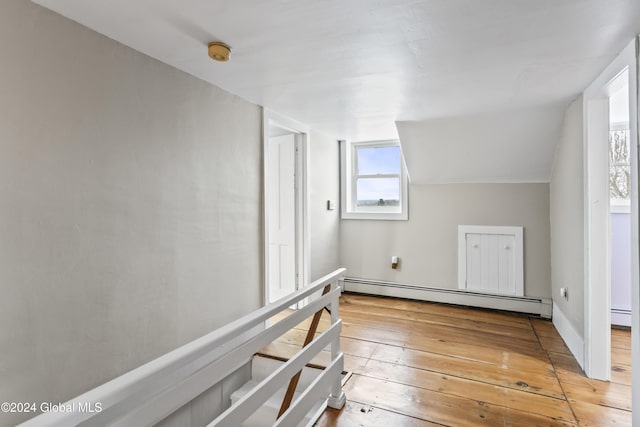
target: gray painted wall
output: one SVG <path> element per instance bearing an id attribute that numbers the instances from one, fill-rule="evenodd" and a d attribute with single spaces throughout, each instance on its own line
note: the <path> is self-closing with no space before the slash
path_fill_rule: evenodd
<path id="1" fill-rule="evenodd" d="M 584 190 L 583 147 L 583 101 L 580 97 L 569 106 L 566 114 L 562 137 L 556 152 L 550 187 L 551 249 L 553 302 L 569 320 L 578 333 L 584 337 Z M 569 300 L 560 297 L 559 289 L 565 286 L 568 290 Z"/>
<path id="2" fill-rule="evenodd" d="M 458 225 L 524 226 L 525 295 L 551 298 L 550 271 L 549 184 L 450 184 L 446 185 L 410 185 L 410 204 L 409 221 L 383 221 L 341 220 L 340 247 L 342 264 L 348 269 L 348 276 L 443 288 L 457 288 L 457 241 Z M 391 258 L 394 254 L 400 258 L 399 270 L 391 270 Z"/>
<path id="3" fill-rule="evenodd" d="M 311 277 L 312 281 L 329 273 L 340 267 L 339 240 L 340 225 L 339 212 L 339 145 L 336 138 L 332 138 L 317 132 L 312 131 L 310 137 L 310 164 L 308 168 L 310 200 L 309 212 L 310 218 L 310 240 L 311 248 L 310 261 Z M 335 210 L 331 211 L 327 210 L 327 200 L 333 200 L 336 204 Z"/>
<path id="4" fill-rule="evenodd" d="M 3 0 L 0 9 L 0 157 L 0 401 L 62 402 L 160 355 L 260 306 L 261 299 L 261 108 L 134 51 L 25 0 Z M 2 415 L 0 425 L 11 425 L 29 416 Z"/>

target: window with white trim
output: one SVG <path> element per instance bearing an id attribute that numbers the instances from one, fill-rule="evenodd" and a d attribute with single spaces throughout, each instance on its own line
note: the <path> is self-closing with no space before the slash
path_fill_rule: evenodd
<path id="1" fill-rule="evenodd" d="M 630 157 L 629 134 L 629 123 L 616 123 L 610 125 L 609 140 L 609 163 L 610 167 L 609 172 L 610 204 L 612 212 L 630 212 Z"/>
<path id="2" fill-rule="evenodd" d="M 341 140 L 341 153 L 342 219 L 371 219 L 404 220 L 408 219 L 408 181 L 399 141 L 347 142 Z"/>

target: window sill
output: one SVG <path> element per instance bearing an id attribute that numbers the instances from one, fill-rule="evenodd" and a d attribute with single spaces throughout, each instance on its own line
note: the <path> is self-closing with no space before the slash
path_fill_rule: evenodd
<path id="1" fill-rule="evenodd" d="M 342 212 L 341 219 L 346 220 L 408 220 L 408 213 L 397 213 L 375 212 Z"/>
<path id="2" fill-rule="evenodd" d="M 616 204 L 612 203 L 610 206 L 610 213 L 620 214 L 621 213 L 630 213 L 631 209 L 630 204 L 622 204 L 624 203 Z"/>

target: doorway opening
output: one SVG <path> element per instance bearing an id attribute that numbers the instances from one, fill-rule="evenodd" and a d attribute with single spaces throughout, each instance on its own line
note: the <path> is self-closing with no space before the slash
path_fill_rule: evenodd
<path id="1" fill-rule="evenodd" d="M 610 85 L 609 108 L 609 175 L 608 179 L 610 195 L 610 244 L 611 322 L 612 326 L 625 327 L 631 327 L 632 323 L 631 260 L 631 209 L 630 196 L 631 182 L 630 159 L 629 100 L 629 77 L 628 70 L 624 70 Z M 616 350 L 612 345 L 612 351 Z"/>
<path id="2" fill-rule="evenodd" d="M 309 283 L 308 276 L 308 241 L 306 157 L 308 151 L 307 146 L 309 138 L 307 128 L 287 118 L 265 110 L 263 127 L 264 185 L 264 224 L 265 242 L 264 273 L 265 280 L 264 295 L 264 304 L 272 303 L 292 293 Z"/>
<path id="3" fill-rule="evenodd" d="M 629 73 L 626 69 L 609 84 L 609 124 L 608 147 L 609 174 L 608 179 L 610 197 L 609 202 L 610 237 L 609 246 L 610 264 L 611 318 L 611 382 L 627 385 L 631 383 L 632 367 L 631 340 L 632 308 L 631 215 L 631 162 L 629 102 Z M 631 406 L 631 394 L 626 404 Z"/>
<path id="4" fill-rule="evenodd" d="M 584 364 L 585 372 L 589 377 L 604 380 L 611 380 L 611 338 L 612 312 L 621 298 L 630 301 L 632 346 L 632 360 L 634 365 L 639 366 L 638 337 L 640 319 L 638 315 L 640 293 L 638 287 L 639 275 L 638 200 L 637 100 L 636 41 L 634 39 L 584 92 L 584 119 L 585 151 L 584 166 L 585 212 L 585 297 L 584 323 L 585 357 Z M 627 270 L 631 286 L 629 295 L 619 297 L 612 293 L 612 277 L 619 273 L 613 273 L 615 256 L 629 255 L 629 265 L 621 268 Z M 622 249 L 620 241 L 613 234 L 620 224 L 614 223 L 612 217 L 623 203 L 620 192 L 629 194 L 629 224 L 626 235 L 629 240 L 628 249 Z M 640 385 L 640 376 L 633 371 L 632 385 L 635 390 Z M 640 403 L 637 393 L 633 393 L 633 407 L 638 408 Z M 620 115 L 628 117 L 628 133 L 624 132 L 624 118 L 619 119 Z M 634 423 L 640 420 L 639 411 L 633 412 Z M 626 113 L 620 104 L 625 102 L 627 107 Z M 624 152 L 628 142 L 628 155 Z M 624 165 L 626 157 L 630 163 Z M 624 176 L 628 172 L 628 182 Z"/>

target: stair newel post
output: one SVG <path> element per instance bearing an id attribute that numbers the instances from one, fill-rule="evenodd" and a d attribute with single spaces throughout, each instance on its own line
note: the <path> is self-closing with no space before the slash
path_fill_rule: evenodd
<path id="1" fill-rule="evenodd" d="M 342 389 L 341 375 L 336 378 L 331 390 L 331 394 L 328 400 L 328 406 L 335 409 L 342 409 L 346 402 L 346 396 Z M 332 298 L 330 303 L 331 321 L 332 325 L 340 322 L 339 301 L 340 293 L 336 293 Z M 331 359 L 334 360 L 339 357 L 341 353 L 340 344 L 340 336 L 339 332 L 333 341 L 332 339 L 331 348 Z M 332 290 L 342 287 L 341 279 L 331 283 Z M 342 366 L 340 371 L 344 371 L 344 366 Z"/>

